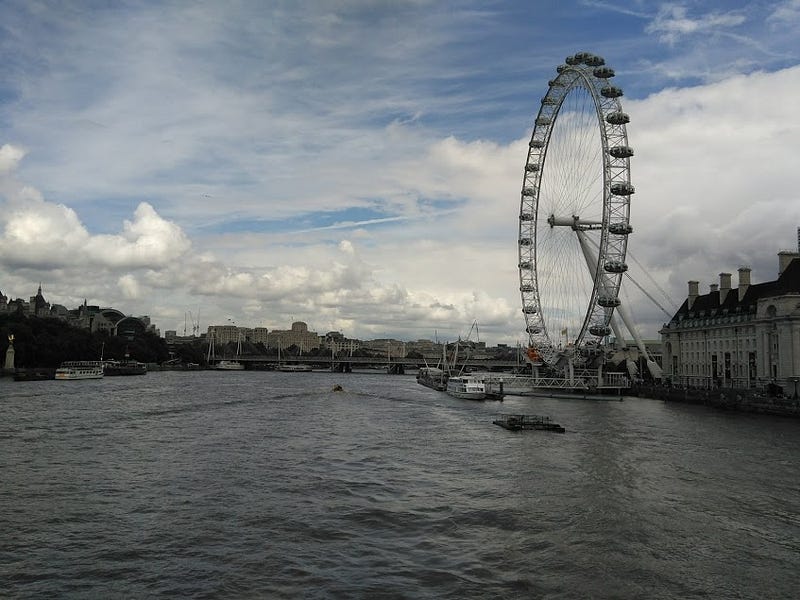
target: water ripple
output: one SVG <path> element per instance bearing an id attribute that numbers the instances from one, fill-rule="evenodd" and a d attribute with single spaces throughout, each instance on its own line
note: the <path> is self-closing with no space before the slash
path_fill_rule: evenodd
<path id="1" fill-rule="evenodd" d="M 633 399 L 613 403 L 510 397 L 502 404 L 460 401 L 417 385 L 412 378 L 370 374 L 153 373 L 141 378 L 116 378 L 84 383 L 0 381 L 5 416 L 0 427 L 0 579 L 4 595 L 16 598 L 192 597 L 197 598 L 791 598 L 800 584 L 800 424 L 790 420 L 721 414 L 704 408 Z M 512 433 L 490 425 L 497 412 L 547 413 L 568 428 L 565 435 Z"/>

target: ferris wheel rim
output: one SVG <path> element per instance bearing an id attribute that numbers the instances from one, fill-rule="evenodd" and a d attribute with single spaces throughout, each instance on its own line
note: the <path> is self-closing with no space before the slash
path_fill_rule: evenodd
<path id="1" fill-rule="evenodd" d="M 618 296 L 622 275 L 627 269 L 625 258 L 630 227 L 630 196 L 635 191 L 630 182 L 630 157 L 634 154 L 628 143 L 626 124 L 630 121 L 621 104 L 622 90 L 608 82 L 615 75 L 602 58 L 585 52 L 568 57 L 557 69 L 558 77 L 548 82 L 548 88 L 534 122 L 524 174 L 520 205 L 519 238 L 519 270 L 522 305 L 530 345 L 544 362 L 553 363 L 558 353 L 551 329 L 546 319 L 539 286 L 540 242 L 537 224 L 545 217 L 552 230 L 556 226 L 571 228 L 577 235 L 579 245 L 593 274 L 591 288 L 582 325 L 572 341 L 575 347 L 585 346 L 589 335 L 598 343 L 611 332 L 611 318 L 619 300 Z M 584 220 L 578 215 L 539 215 L 542 177 L 546 172 L 551 139 L 565 101 L 571 93 L 581 91 L 587 93 L 596 114 L 596 123 L 600 141 L 602 161 L 602 219 Z M 599 230 L 596 259 L 592 261 L 590 244 L 581 238 L 581 230 L 591 228 Z"/>

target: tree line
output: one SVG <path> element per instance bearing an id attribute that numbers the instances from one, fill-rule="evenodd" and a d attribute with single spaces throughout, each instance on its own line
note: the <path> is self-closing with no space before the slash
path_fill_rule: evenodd
<path id="1" fill-rule="evenodd" d="M 0 359 L 4 363 L 10 335 L 14 336 L 15 364 L 16 368 L 57 368 L 62 362 L 74 360 L 123 360 L 126 356 L 137 361 L 149 363 L 161 363 L 169 359 L 170 355 L 165 340 L 152 333 L 137 336 L 132 339 L 112 335 L 106 332 L 92 332 L 86 329 L 75 327 L 59 319 L 41 318 L 14 313 L 0 316 Z"/>

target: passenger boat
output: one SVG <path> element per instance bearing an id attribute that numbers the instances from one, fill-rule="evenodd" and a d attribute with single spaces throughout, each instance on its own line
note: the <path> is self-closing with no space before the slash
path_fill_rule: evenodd
<path id="1" fill-rule="evenodd" d="M 218 370 L 231 371 L 235 370 L 237 371 L 246 369 L 243 364 L 237 360 L 222 359 L 212 366 L 212 369 Z M 212 335 L 209 340 L 209 347 L 208 360 L 209 362 L 214 359 L 214 340 Z M 236 356 L 234 357 L 238 359 L 241 354 L 241 336 L 239 336 L 237 340 Z"/>
<path id="2" fill-rule="evenodd" d="M 483 382 L 487 400 L 495 400 L 502 401 L 507 393 L 504 386 L 504 379 L 502 374 L 486 372 L 470 372 L 470 377 L 476 380 Z"/>
<path id="3" fill-rule="evenodd" d="M 147 373 L 147 364 L 132 360 L 117 361 L 115 360 L 104 361 L 104 372 L 105 376 L 118 376 L 139 375 L 143 375 Z"/>
<path id="4" fill-rule="evenodd" d="M 281 355 L 281 347 L 278 345 L 277 352 L 278 363 L 274 370 L 285 372 L 310 372 L 313 370 L 311 366 L 307 364 L 299 363 L 286 363 L 282 362 Z"/>
<path id="5" fill-rule="evenodd" d="M 282 372 L 310 372 L 313 370 L 311 366 L 306 364 L 279 364 L 275 369 Z"/>
<path id="6" fill-rule="evenodd" d="M 461 399 L 482 400 L 486 399 L 486 388 L 482 379 L 466 375 L 448 377 L 446 390 L 448 394 Z"/>
<path id="7" fill-rule="evenodd" d="M 104 378 L 103 361 L 66 361 L 56 370 L 54 378 L 57 380 L 71 380 L 94 379 Z"/>
<path id="8" fill-rule="evenodd" d="M 245 368 L 241 362 L 233 360 L 221 360 L 215 364 L 213 368 L 216 370 L 244 370 Z"/>
<path id="9" fill-rule="evenodd" d="M 423 367 L 419 369 L 416 378 L 417 382 L 425 386 L 438 391 L 445 391 L 447 387 L 448 374 L 444 370 L 437 367 Z"/>

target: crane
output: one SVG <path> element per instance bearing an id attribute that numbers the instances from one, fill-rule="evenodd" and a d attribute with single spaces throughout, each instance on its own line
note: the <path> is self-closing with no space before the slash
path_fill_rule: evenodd
<path id="1" fill-rule="evenodd" d="M 196 337 L 199 336 L 200 329 L 199 316 L 199 307 L 197 313 L 197 317 L 196 320 L 191 311 L 188 312 L 192 325 L 192 336 Z"/>

